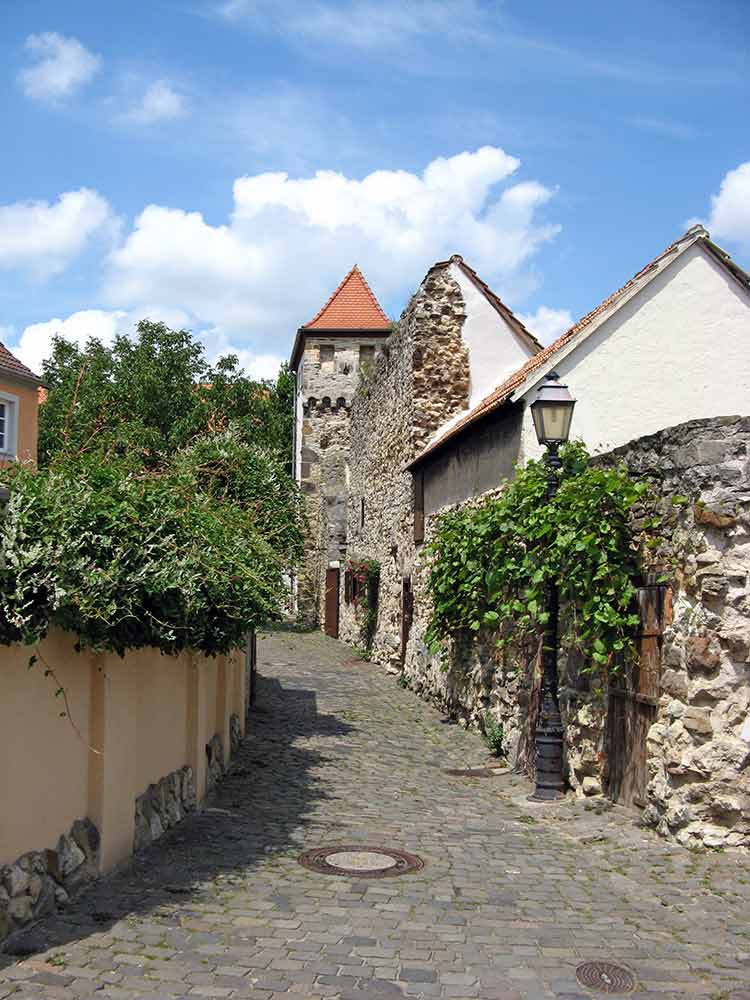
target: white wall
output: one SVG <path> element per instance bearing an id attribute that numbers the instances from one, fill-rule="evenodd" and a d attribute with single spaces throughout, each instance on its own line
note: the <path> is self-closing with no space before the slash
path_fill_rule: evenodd
<path id="1" fill-rule="evenodd" d="M 488 395 L 507 377 L 520 368 L 533 353 L 521 340 L 506 321 L 456 263 L 450 263 L 449 274 L 460 287 L 465 303 L 466 318 L 462 330 L 462 337 L 469 347 L 470 373 L 470 397 L 469 408 L 472 408 Z"/>
<path id="2" fill-rule="evenodd" d="M 694 245 L 609 318 L 589 338 L 554 367 L 577 400 L 570 437 L 583 439 L 592 452 L 606 451 L 639 437 L 691 419 L 750 413 L 750 294 L 701 245 Z M 540 455 L 529 410 L 525 410 L 521 449 L 523 461 Z M 538 383 L 527 390 L 523 397 L 528 405 L 536 395 Z"/>

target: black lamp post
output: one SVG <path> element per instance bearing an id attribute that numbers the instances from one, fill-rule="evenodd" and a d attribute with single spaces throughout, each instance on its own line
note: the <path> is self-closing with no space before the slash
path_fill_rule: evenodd
<path id="1" fill-rule="evenodd" d="M 537 801 L 555 800 L 564 794 L 563 764 L 563 734 L 558 695 L 558 583 L 553 580 L 548 584 L 547 601 L 548 619 L 543 638 L 543 676 L 541 704 L 536 730 L 536 787 L 530 799 Z M 530 408 L 538 441 L 547 448 L 546 461 L 549 471 L 547 497 L 553 498 L 558 489 L 558 471 L 562 465 L 558 448 L 568 440 L 575 401 L 555 371 L 546 375 Z"/>

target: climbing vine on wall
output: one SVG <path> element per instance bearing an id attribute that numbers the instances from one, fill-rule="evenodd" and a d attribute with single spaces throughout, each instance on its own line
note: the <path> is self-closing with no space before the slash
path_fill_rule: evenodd
<path id="1" fill-rule="evenodd" d="M 347 561 L 347 599 L 354 604 L 356 617 L 360 626 L 361 643 L 363 648 L 369 652 L 372 646 L 377 625 L 377 618 L 380 572 L 380 566 L 377 561 L 370 559 L 359 559 L 353 558 Z"/>
<path id="2" fill-rule="evenodd" d="M 434 610 L 427 638 L 433 648 L 462 630 L 497 629 L 499 645 L 521 641 L 541 632 L 547 620 L 545 598 L 548 582 L 557 580 L 561 601 L 571 609 L 564 617 L 564 640 L 581 649 L 588 672 L 612 673 L 634 650 L 634 636 L 638 618 L 636 605 L 637 545 L 629 526 L 629 513 L 649 489 L 648 483 L 632 481 L 624 468 L 606 468 L 592 464 L 583 444 L 571 443 L 560 452 L 563 462 L 557 495 L 550 499 L 547 495 L 549 468 L 541 461 L 531 461 L 499 495 L 442 515 L 428 551 L 431 560 L 429 586 Z"/>

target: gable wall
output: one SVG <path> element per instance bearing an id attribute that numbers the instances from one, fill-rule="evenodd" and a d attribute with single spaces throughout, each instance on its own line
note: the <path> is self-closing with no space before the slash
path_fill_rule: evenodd
<path id="1" fill-rule="evenodd" d="M 554 366 L 577 400 L 571 435 L 583 439 L 592 452 L 604 452 L 637 438 L 689 420 L 750 412 L 750 295 L 699 245 L 694 245 L 621 308 L 576 349 Z M 537 457 L 541 451 L 536 440 L 531 414 L 527 412 L 523 427 L 522 458 Z M 525 395 L 526 403 L 532 402 L 538 388 L 536 384 Z"/>
<path id="2" fill-rule="evenodd" d="M 463 341 L 469 349 L 470 369 L 470 395 L 469 406 L 473 407 L 493 391 L 497 385 L 521 367 L 534 352 L 520 340 L 512 328 L 456 263 L 450 263 L 449 275 L 458 284 L 463 297 L 466 317 L 462 332 Z"/>

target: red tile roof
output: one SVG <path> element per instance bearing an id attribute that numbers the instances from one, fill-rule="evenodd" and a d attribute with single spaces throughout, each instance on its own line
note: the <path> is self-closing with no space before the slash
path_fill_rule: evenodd
<path id="1" fill-rule="evenodd" d="M 382 309 L 359 268 L 355 265 L 312 320 L 298 329 L 294 344 L 290 361 L 290 366 L 293 371 L 297 370 L 302 354 L 305 334 L 318 332 L 334 336 L 342 336 L 348 332 L 354 334 L 365 333 L 377 338 L 384 338 L 390 334 L 391 323 Z"/>
<path id="2" fill-rule="evenodd" d="M 556 340 L 531 358 L 520 368 L 473 408 L 424 449 L 406 468 L 411 468 L 419 464 L 426 456 L 435 451 L 470 425 L 504 405 L 535 370 L 539 369 L 553 356 L 569 344 L 598 318 L 617 305 L 630 293 L 634 291 L 664 266 L 694 243 L 701 241 L 709 252 L 728 268 L 735 278 L 746 286 L 750 286 L 750 278 L 729 257 L 725 252 L 710 240 L 707 231 L 701 226 L 694 226 L 638 272 L 627 282 L 579 320 Z"/>
<path id="3" fill-rule="evenodd" d="M 390 322 L 356 264 L 318 313 L 303 329 L 342 330 L 390 329 Z"/>
<path id="4" fill-rule="evenodd" d="M 0 342 L 0 374 L 4 374 L 27 380 L 32 380 L 38 383 L 42 380 L 17 358 Z"/>

